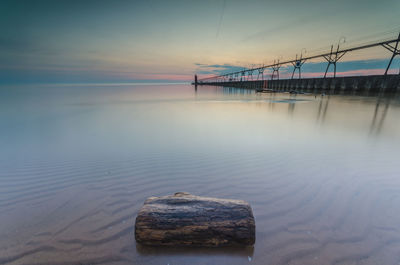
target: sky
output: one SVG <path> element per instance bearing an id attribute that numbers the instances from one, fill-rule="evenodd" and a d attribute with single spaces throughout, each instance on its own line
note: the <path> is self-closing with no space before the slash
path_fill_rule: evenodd
<path id="1" fill-rule="evenodd" d="M 171 82 L 191 81 L 194 74 L 204 77 L 259 65 L 269 64 L 278 59 L 283 60 L 293 59 L 298 54 L 310 55 L 329 50 L 331 45 L 337 45 L 339 40 L 343 48 L 378 40 L 396 38 L 400 30 L 400 0 L 337 0 L 333 1 L 313 0 L 236 1 L 230 0 L 175 1 L 79 0 L 56 0 L 46 1 L 0 0 L 0 83 L 44 83 Z M 361 74 L 382 74 L 392 54 L 381 46 L 345 55 L 338 65 L 338 75 Z M 318 59 L 304 64 L 303 76 L 317 76 L 326 70 L 326 62 Z M 393 64 L 391 73 L 398 73 L 400 62 L 397 58 Z M 288 66 L 282 68 L 282 75 L 288 74 L 293 70 Z"/>

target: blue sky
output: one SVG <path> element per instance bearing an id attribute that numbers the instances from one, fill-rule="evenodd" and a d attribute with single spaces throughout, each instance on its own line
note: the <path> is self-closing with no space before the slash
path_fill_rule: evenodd
<path id="1" fill-rule="evenodd" d="M 280 1 L 231 1 L 227 0 L 209 1 L 116 1 L 71 0 L 45 1 L 3 0 L 0 4 L 0 82 L 5 83 L 47 82 L 51 83 L 86 82 L 109 82 L 154 81 L 190 81 L 195 73 L 204 76 L 225 71 L 271 63 L 276 59 L 291 59 L 302 50 L 309 54 L 328 50 L 331 44 L 336 44 L 344 36 L 347 41 L 341 45 L 346 47 L 380 39 L 395 38 L 400 30 L 400 0 L 372 1 L 368 0 L 328 1 L 313 0 L 303 1 L 284 0 Z M 370 50 L 348 54 L 338 66 L 338 72 L 352 71 L 358 74 L 379 73 L 386 65 L 391 53 L 381 47 Z M 324 61 L 314 61 L 304 65 L 304 72 L 317 73 L 325 70 Z M 393 71 L 398 72 L 399 64 L 397 60 L 393 66 Z"/>

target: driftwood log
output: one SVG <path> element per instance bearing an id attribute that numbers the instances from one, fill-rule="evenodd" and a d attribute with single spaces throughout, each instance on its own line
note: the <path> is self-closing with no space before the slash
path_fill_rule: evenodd
<path id="1" fill-rule="evenodd" d="M 253 245 L 255 242 L 255 223 L 251 207 L 247 202 L 239 200 L 221 199 L 195 196 L 184 192 L 178 192 L 173 195 L 160 197 L 151 197 L 147 199 L 138 214 L 135 225 L 135 237 L 137 242 L 144 245 L 157 246 L 161 245 L 172 246 L 206 246 L 210 247 L 244 245 Z"/>

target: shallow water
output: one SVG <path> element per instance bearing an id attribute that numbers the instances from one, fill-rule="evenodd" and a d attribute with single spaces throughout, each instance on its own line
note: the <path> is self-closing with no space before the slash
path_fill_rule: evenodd
<path id="1" fill-rule="evenodd" d="M 400 105 L 398 99 L 278 94 L 256 94 L 252 91 L 232 88 L 198 87 L 197 91 L 190 85 L 55 85 L 36 86 L 0 87 L 0 264 L 308 264 L 400 264 L 400 122 Z M 135 244 L 133 229 L 136 213 L 148 196 L 171 194 L 178 191 L 185 191 L 198 195 L 242 199 L 251 203 L 256 220 L 256 243 L 253 249 L 180 249 L 144 248 Z"/>

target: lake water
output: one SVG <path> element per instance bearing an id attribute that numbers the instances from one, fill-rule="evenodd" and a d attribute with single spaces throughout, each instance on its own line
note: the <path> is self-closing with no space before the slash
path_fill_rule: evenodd
<path id="1" fill-rule="evenodd" d="M 327 96 L 276 94 L 257 94 L 249 90 L 204 86 L 197 89 L 189 85 L 122 85 L 0 86 L 0 264 L 255 264 L 360 265 L 372 264 L 399 265 L 400 258 L 400 100 L 393 98 L 370 98 L 350 96 Z M 136 245 L 133 231 L 136 214 L 147 197 L 171 194 L 178 191 L 184 191 L 199 195 L 247 200 L 252 206 L 256 222 L 256 243 L 253 248 L 235 249 L 181 249 L 145 248 Z"/>

